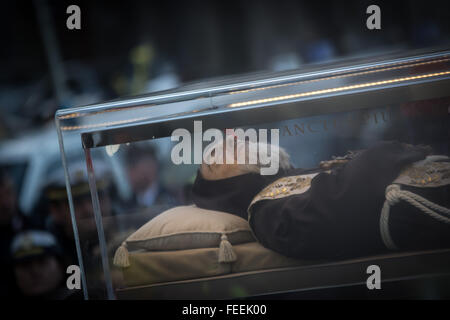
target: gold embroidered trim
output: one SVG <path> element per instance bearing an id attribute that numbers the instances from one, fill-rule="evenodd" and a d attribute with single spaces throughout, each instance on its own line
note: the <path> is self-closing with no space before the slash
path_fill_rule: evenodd
<path id="1" fill-rule="evenodd" d="M 251 211 L 251 207 L 257 202 L 263 200 L 274 199 L 278 199 L 297 194 L 301 194 L 307 191 L 310 187 L 312 179 L 320 173 L 320 172 L 317 173 L 285 177 L 279 179 L 264 188 L 261 192 L 256 195 L 248 207 L 249 219 L 250 222 Z M 326 173 L 330 173 L 330 171 L 325 171 Z"/>
<path id="2" fill-rule="evenodd" d="M 413 164 L 404 169 L 393 183 L 412 186 L 421 187 L 436 187 L 445 185 L 450 184 L 450 162 L 441 162 L 429 161 L 425 160 Z"/>

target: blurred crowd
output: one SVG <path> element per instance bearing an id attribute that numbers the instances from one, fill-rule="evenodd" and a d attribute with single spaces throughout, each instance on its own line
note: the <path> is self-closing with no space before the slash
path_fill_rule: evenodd
<path id="1" fill-rule="evenodd" d="M 75 235 L 80 239 L 83 255 L 95 257 L 90 261 L 85 261 L 85 267 L 96 263 L 96 268 L 101 268 L 98 236 L 88 179 L 86 173 L 85 162 L 81 161 L 72 164 L 68 171 L 72 187 L 71 194 L 76 214 L 75 218 L 77 230 L 74 232 L 66 188 L 64 172 L 60 166 L 54 169 L 46 181 L 39 204 L 31 214 L 26 215 L 19 208 L 17 190 L 13 179 L 5 169 L 0 171 L 0 248 L 2 275 L 8 275 L 1 278 L 0 285 L 0 296 L 10 298 L 49 299 L 82 299 L 82 290 L 68 290 L 66 283 L 68 275 L 66 271 L 68 266 L 80 264 L 76 246 Z M 124 199 L 117 196 L 117 191 L 111 178 L 112 172 L 102 161 L 96 161 L 96 186 L 106 235 L 116 236 L 121 231 L 115 219 L 121 215 L 139 213 L 140 219 L 150 219 L 165 209 L 178 204 L 189 203 L 189 187 L 168 190 L 161 184 L 159 164 L 153 147 L 132 146 L 128 149 L 124 159 L 126 166 L 126 173 L 131 189 L 131 198 Z M 145 209 L 153 209 L 150 213 L 142 214 Z"/>

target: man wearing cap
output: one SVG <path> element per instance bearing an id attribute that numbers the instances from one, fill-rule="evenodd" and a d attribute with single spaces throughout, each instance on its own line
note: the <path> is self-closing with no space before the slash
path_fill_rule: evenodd
<path id="1" fill-rule="evenodd" d="M 156 156 L 156 152 L 154 148 L 150 146 L 140 145 L 136 144 L 129 147 L 125 155 L 125 159 L 127 166 L 127 171 L 130 184 L 133 193 L 133 197 L 132 201 L 135 202 L 135 209 L 139 209 L 148 208 L 152 206 L 165 206 L 169 205 L 173 206 L 177 204 L 177 201 L 175 196 L 161 184 L 159 173 L 159 164 Z"/>
<path id="2" fill-rule="evenodd" d="M 16 192 L 13 180 L 5 170 L 0 170 L 0 271 L 3 276 L 0 282 L 0 296 L 8 297 L 14 290 L 14 286 L 9 275 L 11 271 L 10 251 L 9 251 L 12 239 L 15 233 L 23 229 L 32 225 L 30 221 L 21 213 L 18 207 Z"/>
<path id="3" fill-rule="evenodd" d="M 77 264 L 78 259 L 75 244 L 71 217 L 69 203 L 67 195 L 64 172 L 62 168 L 59 168 L 50 175 L 49 180 L 45 189 L 45 196 L 48 202 L 49 215 L 46 222 L 46 228 L 56 236 L 62 247 L 65 254 L 69 256 L 71 263 Z M 86 171 L 86 164 L 83 162 L 69 164 L 69 178 L 72 186 L 71 190 L 76 217 L 78 230 L 81 239 L 84 244 L 91 244 L 95 246 L 97 242 L 97 234 L 91 197 Z M 107 168 L 100 162 L 96 162 L 96 184 L 103 217 L 112 215 L 112 208 L 109 193 L 110 182 Z"/>
<path id="4" fill-rule="evenodd" d="M 69 290 L 66 286 L 65 271 L 65 263 L 61 249 L 56 239 L 52 234 L 45 231 L 35 230 L 30 230 L 19 233 L 15 236 L 11 245 L 11 254 L 13 265 L 14 276 L 19 291 L 20 297 L 31 299 L 65 299 L 74 298 L 81 295 L 76 291 Z"/>

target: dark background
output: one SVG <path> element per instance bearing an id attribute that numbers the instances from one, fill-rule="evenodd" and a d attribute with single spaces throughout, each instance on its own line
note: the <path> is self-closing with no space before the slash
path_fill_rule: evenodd
<path id="1" fill-rule="evenodd" d="M 315 60 L 307 54 L 308 46 L 325 39 L 332 43 L 336 56 L 346 56 L 383 48 L 395 47 L 418 48 L 449 42 L 450 22 L 449 1 L 334 1 L 252 0 L 204 1 L 200 0 L 178 1 L 79 1 L 49 0 L 48 4 L 63 60 L 79 60 L 91 66 L 106 79 L 109 74 L 126 67 L 128 54 L 132 47 L 143 41 L 151 41 L 161 59 L 168 59 L 174 63 L 183 81 L 266 69 L 268 61 L 276 54 L 295 50 L 307 63 Z M 32 1 L 8 1 L 2 4 L 2 48 L 1 52 L 2 68 L 0 78 L 1 84 L 26 83 L 46 74 L 48 66 L 36 16 L 36 8 Z M 366 28 L 365 23 L 368 16 L 365 11 L 370 4 L 378 4 L 382 12 L 382 30 L 371 31 Z M 82 14 L 82 30 L 68 30 L 66 26 L 66 9 L 71 3 L 80 6 Z M 37 0 L 38 5 L 45 2 Z"/>
<path id="2" fill-rule="evenodd" d="M 101 92 L 100 99 L 116 98 L 125 95 L 148 92 L 144 89 L 130 89 L 127 85 L 133 78 L 130 54 L 134 47 L 144 44 L 150 45 L 153 53 L 146 77 L 151 79 L 170 69 L 176 74 L 180 83 L 220 76 L 275 69 L 276 62 L 291 61 L 285 68 L 353 56 L 381 54 L 387 52 L 447 45 L 450 40 L 450 7 L 448 1 L 286 1 L 249 0 L 207 1 L 196 0 L 182 1 L 71 1 L 49 0 L 3 2 L 1 19 L 0 82 L 0 106 L 3 116 L 13 113 L 28 117 L 26 129 L 30 126 L 37 126 L 52 117 L 58 105 L 71 106 L 77 104 L 76 99 L 57 99 L 49 104 L 48 100 L 56 95 L 49 68 L 49 61 L 41 32 L 46 27 L 37 19 L 38 7 L 48 7 L 50 28 L 55 36 L 54 46 L 68 79 L 68 91 L 77 93 L 92 90 Z M 368 30 L 366 26 L 366 9 L 372 3 L 381 7 L 382 30 Z M 81 30 L 67 30 L 66 25 L 66 7 L 76 3 L 81 9 Z M 85 67 L 91 87 L 83 88 L 79 80 L 70 80 L 74 71 L 70 71 L 70 64 Z M 14 136 L 16 132 L 3 123 L 2 137 Z M 35 101 L 26 101 L 32 95 L 40 97 Z"/>

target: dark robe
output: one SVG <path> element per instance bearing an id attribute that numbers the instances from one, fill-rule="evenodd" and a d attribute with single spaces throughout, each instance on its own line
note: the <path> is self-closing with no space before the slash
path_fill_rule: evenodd
<path id="1" fill-rule="evenodd" d="M 402 169 L 415 162 L 424 159 L 431 151 L 427 147 L 407 145 L 397 142 L 381 142 L 359 153 L 352 159 L 344 164 L 326 171 L 320 168 L 307 170 L 301 169 L 294 169 L 282 174 L 287 177 L 316 173 L 305 192 L 293 194 L 287 193 L 281 197 L 264 198 L 252 203 L 252 196 L 264 184 L 255 178 L 255 184 L 248 181 L 252 177 L 233 177 L 234 189 L 226 180 L 227 190 L 235 190 L 227 194 L 223 188 L 218 194 L 214 194 L 214 185 L 221 185 L 219 180 L 210 185 L 205 180 L 197 181 L 199 189 L 208 188 L 209 199 L 203 198 L 201 194 L 194 195 L 194 203 L 203 208 L 219 210 L 242 215 L 242 210 L 230 211 L 230 205 L 224 203 L 223 199 L 228 197 L 232 203 L 251 203 L 249 221 L 251 227 L 257 239 L 263 246 L 290 257 L 308 259 L 344 258 L 383 252 L 387 250 L 380 236 L 380 216 L 385 198 L 385 190 L 398 176 Z M 425 225 L 431 228 L 425 237 L 435 234 L 433 227 L 441 228 L 439 232 L 450 231 L 448 225 L 442 226 L 441 222 L 436 222 L 404 204 L 400 204 L 392 208 L 390 224 L 393 238 L 401 243 L 407 243 L 409 248 L 417 248 L 423 239 L 409 240 L 414 237 L 414 228 L 418 221 L 416 215 L 426 221 Z M 440 189 L 438 198 L 441 200 L 448 195 L 448 186 Z M 438 238 L 421 247 L 441 245 Z M 215 201 L 218 197 L 221 201 Z"/>
<path id="2" fill-rule="evenodd" d="M 204 179 L 199 170 L 196 179 L 192 188 L 192 198 L 197 207 L 203 208 L 231 213 L 239 216 L 246 220 L 248 219 L 247 209 L 253 198 L 266 186 L 277 179 L 288 173 L 281 170 L 277 175 L 267 176 L 260 175 L 256 173 L 250 173 L 228 178 L 217 180 L 208 180 Z"/>

